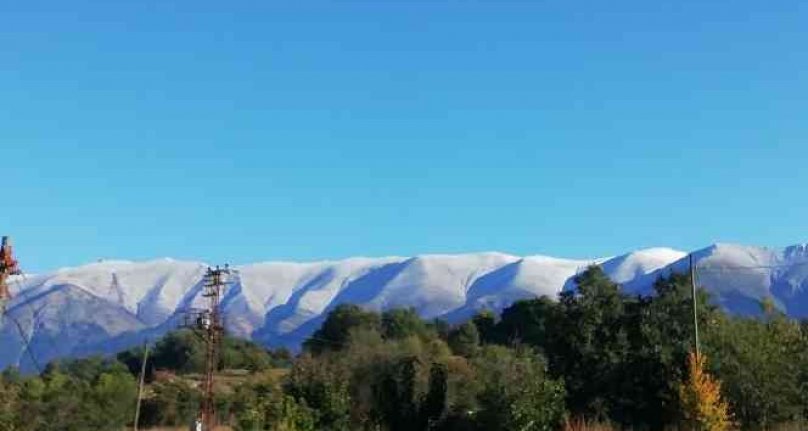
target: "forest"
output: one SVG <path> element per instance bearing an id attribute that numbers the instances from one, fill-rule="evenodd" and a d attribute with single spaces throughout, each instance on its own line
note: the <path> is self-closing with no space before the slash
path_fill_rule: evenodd
<path id="1" fill-rule="evenodd" d="M 394 309 L 378 312 L 344 304 L 334 308 L 296 355 L 284 350 L 270 350 L 244 340 L 226 338 L 220 355 L 217 382 L 217 415 L 220 422 L 235 430 L 427 431 L 476 430 L 500 431 L 614 429 L 660 430 L 805 429 L 808 417 L 808 322 L 786 318 L 770 301 L 762 301 L 759 317 L 730 316 L 713 305 L 706 290 L 698 294 L 701 357 L 694 356 L 693 319 L 689 276 L 676 274 L 657 280 L 651 295 L 628 295 L 595 265 L 575 277 L 576 289 L 553 299 L 545 297 L 519 301 L 497 315 L 485 311 L 460 324 L 421 319 L 412 309 Z M 132 348 L 113 357 L 94 357 L 51 362 L 40 375 L 23 375 L 14 369 L 6 369 L 0 378 L 0 431 L 99 431 L 131 429 L 137 396 L 143 348 Z M 171 332 L 151 347 L 139 428 L 174 427 L 186 430 L 197 413 L 200 398 L 199 383 L 204 356 L 201 340 L 189 330 Z"/>

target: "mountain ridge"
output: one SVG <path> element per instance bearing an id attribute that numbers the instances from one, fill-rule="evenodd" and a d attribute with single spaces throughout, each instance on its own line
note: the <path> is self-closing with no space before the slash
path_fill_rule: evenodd
<path id="1" fill-rule="evenodd" d="M 234 275 L 221 303 L 229 332 L 267 345 L 295 347 L 319 325 L 326 313 L 342 302 L 379 310 L 395 307 L 414 307 L 422 317 L 460 321 L 483 309 L 499 311 L 517 300 L 540 296 L 556 297 L 562 290 L 572 288 L 575 274 L 595 263 L 629 292 L 647 293 L 656 278 L 671 272 L 687 270 L 687 252 L 660 247 L 644 249 L 609 258 L 567 259 L 542 255 L 520 256 L 497 252 L 453 254 L 425 254 L 412 257 L 365 257 L 307 262 L 261 262 L 234 266 Z M 0 366 L 29 365 L 22 354 L 23 344 L 9 318 L 16 319 L 31 338 L 31 346 L 42 362 L 61 356 L 113 353 L 113 348 L 129 347 L 179 326 L 183 310 L 202 305 L 201 282 L 206 263 L 162 258 L 147 261 L 107 260 L 29 277 L 11 283 L 16 297 L 8 304 L 8 316 L 0 326 Z M 700 268 L 699 281 L 716 296 L 716 303 L 741 314 L 754 314 L 757 301 L 764 297 L 774 297 L 776 305 L 796 318 L 808 315 L 808 246 L 801 244 L 779 249 L 719 243 L 693 252 Z"/>

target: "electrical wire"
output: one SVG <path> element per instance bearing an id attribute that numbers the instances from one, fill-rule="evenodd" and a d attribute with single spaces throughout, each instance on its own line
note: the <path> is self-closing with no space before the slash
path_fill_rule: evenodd
<path id="1" fill-rule="evenodd" d="M 788 264 L 757 265 L 742 266 L 738 265 L 726 265 L 706 266 L 702 264 L 697 264 L 695 269 L 701 272 L 716 272 L 737 271 L 750 270 L 773 269 L 791 268 L 795 266 L 799 266 L 808 265 L 808 261 L 804 262 L 799 262 Z"/>
<path id="2" fill-rule="evenodd" d="M 26 351 L 33 365 L 36 369 L 38 374 L 42 374 L 44 370 L 41 365 L 41 362 L 37 359 L 31 346 L 31 337 L 27 336 L 19 320 L 14 317 L 6 310 L 4 310 L 4 316 L 8 318 L 14 323 L 20 337 L 23 342 Z M 28 280 L 24 272 L 19 272 L 20 278 L 16 279 L 14 283 L 17 283 L 17 293 L 23 297 L 21 303 L 28 306 L 31 311 L 32 321 L 32 328 L 38 313 L 31 304 L 27 295 L 27 292 L 23 284 Z M 55 349 L 55 347 L 51 342 L 51 347 Z"/>
<path id="3" fill-rule="evenodd" d="M 17 319 L 8 314 L 4 317 L 6 317 L 14 323 L 19 335 L 23 342 L 26 351 L 33 365 L 37 369 L 38 374 L 42 374 L 43 370 L 32 349 L 30 343 L 30 339 L 25 333 L 21 325 Z"/>
<path id="4" fill-rule="evenodd" d="M 706 266 L 701 263 L 696 264 L 697 271 L 701 273 L 708 272 L 747 271 L 751 271 L 765 269 L 776 269 L 789 268 L 798 265 L 808 265 L 808 261 L 789 264 L 755 265 L 744 266 L 736 265 Z M 33 365 L 41 375 L 43 370 L 31 346 L 31 340 L 26 334 L 20 322 L 9 313 L 8 310 L 4 310 L 4 316 L 9 318 L 14 324 L 24 345 L 26 351 Z M 22 281 L 19 278 L 15 281 L 18 285 L 18 293 L 25 298 L 20 302 L 29 307 L 32 313 L 32 318 L 35 318 L 37 312 L 33 307 L 29 300 L 27 291 L 22 284 L 28 280 L 26 274 L 21 272 L 20 274 Z M 334 345 L 340 345 L 343 343 L 338 343 L 334 341 L 314 336 L 311 336 L 307 339 Z M 51 340 L 47 340 L 52 344 Z M 52 345 L 53 349 L 56 346 Z"/>

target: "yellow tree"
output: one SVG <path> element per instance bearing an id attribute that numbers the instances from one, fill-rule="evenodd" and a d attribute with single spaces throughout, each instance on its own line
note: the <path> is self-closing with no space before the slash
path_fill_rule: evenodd
<path id="1" fill-rule="evenodd" d="M 721 394 L 720 382 L 705 370 L 706 359 L 704 355 L 691 352 L 688 358 L 689 379 L 680 385 L 680 399 L 685 419 L 692 430 L 703 431 L 726 431 L 733 428 L 733 423 L 729 411 L 728 404 L 722 399 Z"/>

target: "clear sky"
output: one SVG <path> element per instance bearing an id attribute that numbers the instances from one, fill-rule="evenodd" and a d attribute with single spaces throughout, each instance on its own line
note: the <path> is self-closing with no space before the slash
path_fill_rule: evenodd
<path id="1" fill-rule="evenodd" d="M 231 1 L 59 1 L 0 2 L 0 156 L 3 178 L 0 231 L 14 236 L 23 265 L 32 272 L 108 258 L 140 259 L 167 256 L 219 263 L 485 251 L 581 257 L 611 255 L 650 245 L 692 249 L 717 241 L 777 246 L 808 241 L 808 3 L 796 0 L 571 1 L 567 0 Z"/>

